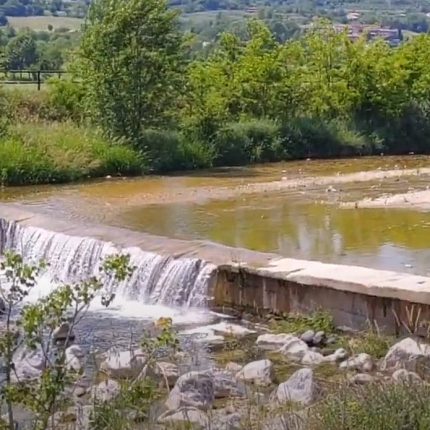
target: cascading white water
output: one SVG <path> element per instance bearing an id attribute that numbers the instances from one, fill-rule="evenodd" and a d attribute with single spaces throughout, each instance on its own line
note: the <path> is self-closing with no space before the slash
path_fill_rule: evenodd
<path id="1" fill-rule="evenodd" d="M 162 305 L 176 307 L 200 307 L 205 304 L 210 280 L 215 270 L 215 266 L 199 259 L 193 258 L 175 258 L 144 251 L 139 248 L 125 248 L 120 251 L 129 254 L 131 258 L 131 264 L 136 268 L 131 278 L 116 288 L 115 295 L 121 300 L 131 301 L 151 305 Z M 75 282 L 99 273 L 100 264 L 105 256 L 120 252 L 113 244 L 85 237 L 77 237 L 28 226 L 23 226 L 18 223 L 0 219 L 0 254 L 7 250 L 14 250 L 22 255 L 27 262 L 45 261 L 49 263 L 48 274 L 50 280 L 64 282 Z"/>

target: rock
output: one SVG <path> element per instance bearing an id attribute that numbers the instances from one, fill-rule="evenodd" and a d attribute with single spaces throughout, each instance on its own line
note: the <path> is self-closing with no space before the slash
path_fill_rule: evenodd
<path id="1" fill-rule="evenodd" d="M 126 379 L 136 378 L 142 371 L 145 365 L 145 358 L 140 351 L 121 351 L 109 350 L 105 359 L 100 366 L 100 370 L 107 373 L 106 374 L 110 377 L 117 379 L 125 378 Z"/>
<path id="2" fill-rule="evenodd" d="M 348 377 L 348 381 L 352 384 L 361 385 L 365 385 L 371 383 L 372 383 L 376 380 L 373 376 L 366 373 L 358 373 L 360 374 L 352 375 L 349 379 Z"/>
<path id="3" fill-rule="evenodd" d="M 311 366 L 315 366 L 319 365 L 325 361 L 325 357 L 321 354 L 317 352 L 309 351 L 304 354 L 304 355 L 301 361 L 303 365 Z"/>
<path id="4" fill-rule="evenodd" d="M 72 345 L 65 350 L 65 354 L 66 366 L 68 370 L 74 371 L 78 373 L 81 372 L 83 365 L 83 360 L 85 355 L 82 349 L 77 345 Z"/>
<path id="5" fill-rule="evenodd" d="M 410 338 L 405 338 L 391 347 L 382 361 L 380 367 L 382 371 L 393 369 L 391 370 L 402 368 L 412 371 L 416 370 L 418 362 L 423 362 L 429 366 L 430 364 L 430 345 L 418 342 L 414 339 Z"/>
<path id="6" fill-rule="evenodd" d="M 211 326 L 204 326 L 206 327 L 201 327 L 184 331 L 183 334 L 187 336 L 191 336 L 194 343 L 200 344 L 204 344 L 211 347 L 219 347 L 224 346 L 225 340 L 224 336 L 216 334 L 214 330 L 212 330 Z"/>
<path id="7" fill-rule="evenodd" d="M 209 425 L 209 420 L 207 415 L 201 410 L 197 408 L 187 407 L 183 407 L 179 409 L 172 411 L 168 411 L 161 415 L 158 419 L 158 423 L 162 424 L 179 425 L 186 426 L 187 429 L 191 423 L 195 428 L 206 429 Z"/>
<path id="8" fill-rule="evenodd" d="M 220 398 L 243 397 L 246 392 L 245 388 L 241 382 L 240 384 L 235 377 L 234 378 L 230 372 L 220 370 L 222 371 L 215 371 L 213 374 L 214 392 L 215 398 Z"/>
<path id="9" fill-rule="evenodd" d="M 311 346 L 313 345 L 314 335 L 315 337 L 315 332 L 312 330 L 308 330 L 300 336 L 300 339 L 308 345 Z"/>
<path id="10" fill-rule="evenodd" d="M 17 351 L 14 356 L 14 362 L 15 370 L 12 374 L 12 382 L 25 381 L 31 380 L 39 378 L 45 368 L 46 361 L 43 353 L 41 349 L 33 350 L 24 347 Z"/>
<path id="11" fill-rule="evenodd" d="M 90 380 L 84 377 L 79 379 L 72 385 L 71 390 L 71 394 L 76 397 L 81 397 L 87 393 L 89 388 L 90 388 Z"/>
<path id="12" fill-rule="evenodd" d="M 333 363 L 345 360 L 348 356 L 348 352 L 345 349 L 341 348 L 339 349 L 337 349 L 334 353 L 329 355 L 325 357 L 325 361 L 328 362 L 333 362 Z"/>
<path id="13" fill-rule="evenodd" d="M 220 322 L 220 323 L 209 326 L 212 331 L 216 334 L 220 334 L 226 336 L 240 337 L 244 337 L 251 334 L 255 334 L 256 332 L 240 325 L 224 322 Z"/>
<path id="14" fill-rule="evenodd" d="M 293 337 L 288 340 L 286 344 L 284 344 L 278 352 L 279 352 L 287 357 L 292 360 L 301 361 L 305 353 L 309 351 L 308 345 L 303 341 L 296 337 Z"/>
<path id="15" fill-rule="evenodd" d="M 336 330 L 341 332 L 345 334 L 352 335 L 356 334 L 358 332 L 357 330 L 345 325 L 344 326 L 340 326 L 336 327 Z"/>
<path id="16" fill-rule="evenodd" d="M 156 362 L 154 370 L 154 375 L 158 377 L 163 381 L 167 381 L 169 387 L 173 387 L 179 377 L 179 371 L 178 366 L 172 363 L 166 362 Z"/>
<path id="17" fill-rule="evenodd" d="M 318 388 L 314 380 L 313 370 L 309 368 L 305 368 L 297 371 L 285 382 L 279 385 L 275 392 L 274 396 L 278 403 L 295 402 L 306 406 L 310 404 L 315 400 Z"/>
<path id="18" fill-rule="evenodd" d="M 319 346 L 322 345 L 325 339 L 325 332 L 323 331 L 318 331 L 313 338 L 313 343 L 315 346 Z"/>
<path id="19" fill-rule="evenodd" d="M 421 378 L 417 373 L 409 371 L 405 369 L 399 369 L 393 373 L 392 378 L 396 383 L 409 384 L 418 383 L 422 383 L 422 379 Z"/>
<path id="20" fill-rule="evenodd" d="M 369 372 L 373 369 L 374 365 L 372 357 L 368 354 L 364 353 L 361 353 L 355 356 L 354 356 L 347 360 L 342 362 L 339 367 L 345 370 L 355 370 L 361 372 Z"/>
<path id="21" fill-rule="evenodd" d="M 110 379 L 107 380 L 102 382 L 97 385 L 98 386 L 93 387 L 91 391 L 91 395 L 92 399 L 101 402 L 108 402 L 112 400 L 119 395 L 121 389 L 120 385 L 117 381 Z"/>
<path id="22" fill-rule="evenodd" d="M 191 407 L 206 410 L 212 406 L 215 396 L 214 385 L 211 373 L 209 372 L 203 372 L 193 371 L 180 376 L 171 392 L 169 394 L 166 405 L 169 410 L 176 410 L 182 407 Z"/>
<path id="23" fill-rule="evenodd" d="M 246 382 L 251 382 L 257 385 L 269 385 L 272 383 L 273 363 L 269 360 L 265 360 L 253 361 L 244 366 L 236 375 L 237 380 L 242 380 Z"/>
<path id="24" fill-rule="evenodd" d="M 320 353 L 326 357 L 331 355 L 335 354 L 336 350 L 332 348 L 322 348 L 320 351 Z"/>
<path id="25" fill-rule="evenodd" d="M 284 333 L 282 334 L 264 334 L 259 336 L 256 341 L 256 345 L 260 348 L 266 350 L 276 350 L 280 348 L 286 344 L 290 339 L 295 338 L 293 335 Z"/>
<path id="26" fill-rule="evenodd" d="M 237 374 L 241 369 L 242 371 L 243 366 L 238 364 L 239 363 L 231 362 L 230 362 L 225 366 L 225 370 L 230 372 L 234 374 Z"/>
<path id="27" fill-rule="evenodd" d="M 213 331 L 212 333 L 208 333 L 195 339 L 195 342 L 199 344 L 204 344 L 212 348 L 222 348 L 225 344 L 225 340 L 224 336 L 218 335 L 216 335 Z"/>
<path id="28" fill-rule="evenodd" d="M 329 336 L 326 341 L 326 345 L 331 345 L 336 344 L 338 339 L 337 338 L 336 336 Z"/>
<path id="29" fill-rule="evenodd" d="M 72 341 L 75 339 L 75 335 L 74 335 L 73 331 L 70 331 L 70 324 L 66 322 L 63 322 L 62 324 L 53 331 L 52 337 L 54 342 L 62 342 L 67 340 Z"/>

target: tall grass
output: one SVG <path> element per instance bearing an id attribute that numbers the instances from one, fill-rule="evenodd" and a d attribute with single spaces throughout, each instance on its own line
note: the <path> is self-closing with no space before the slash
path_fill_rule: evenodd
<path id="1" fill-rule="evenodd" d="M 426 430 L 430 429 L 430 409 L 429 405 L 430 387 L 426 384 L 371 384 L 364 387 L 357 387 L 345 386 L 312 408 L 311 417 L 306 430 Z"/>
<path id="2" fill-rule="evenodd" d="M 0 139 L 0 182 L 5 185 L 15 185 L 68 182 L 86 178 L 108 175 L 129 175 L 141 173 L 145 167 L 145 161 L 143 157 L 132 149 L 119 143 L 108 143 L 99 132 L 67 123 L 37 124 L 16 124 L 10 127 L 9 132 Z"/>

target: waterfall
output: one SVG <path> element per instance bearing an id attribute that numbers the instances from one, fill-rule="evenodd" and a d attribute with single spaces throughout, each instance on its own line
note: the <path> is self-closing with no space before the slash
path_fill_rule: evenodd
<path id="1" fill-rule="evenodd" d="M 212 276 L 215 272 L 215 266 L 200 259 L 184 257 L 176 258 L 145 251 L 137 247 L 120 249 L 111 243 L 87 237 L 78 237 L 29 226 L 24 226 L 18 223 L 0 219 L 0 254 L 7 250 L 13 250 L 22 255 L 25 261 L 32 262 L 44 261 L 48 263 L 48 275 L 53 281 L 68 282 L 75 282 L 98 274 L 101 262 L 105 256 L 121 252 L 130 255 L 130 263 L 135 269 L 130 279 L 115 288 L 115 295 L 127 300 L 131 300 L 151 305 L 159 305 L 189 307 L 201 307 L 206 303 L 209 286 Z"/>

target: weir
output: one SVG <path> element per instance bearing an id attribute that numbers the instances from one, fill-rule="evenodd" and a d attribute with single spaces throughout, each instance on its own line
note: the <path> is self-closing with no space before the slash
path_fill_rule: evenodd
<path id="1" fill-rule="evenodd" d="M 207 297 L 208 285 L 212 275 L 215 270 L 215 266 L 197 258 L 177 258 L 145 251 L 137 247 L 120 248 L 112 243 L 88 237 L 75 236 L 22 224 L 16 221 L 0 219 L 0 251 L 13 250 L 24 256 L 25 261 L 32 262 L 44 261 L 49 263 L 48 272 L 53 281 L 72 282 L 86 279 L 99 273 L 100 264 L 104 257 L 121 252 L 125 253 L 130 255 L 130 263 L 135 269 L 131 278 L 119 286 L 115 294 L 129 300 L 135 300 L 147 304 L 158 305 L 196 307 L 205 305 Z"/>
<path id="2" fill-rule="evenodd" d="M 160 304 L 175 307 L 206 307 L 223 311 L 227 308 L 260 314 L 307 313 L 319 310 L 325 310 L 332 314 L 336 323 L 354 328 L 362 328 L 371 323 L 388 332 L 399 333 L 430 319 L 430 277 L 377 270 L 354 266 L 337 265 L 285 258 L 275 255 L 228 247 L 202 241 L 184 241 L 165 238 L 108 226 L 75 225 L 61 220 L 55 220 L 8 205 L 0 205 L 0 253 L 12 248 L 29 260 L 45 260 L 50 262 L 49 272 L 53 279 L 69 282 L 96 274 L 99 269 L 100 259 L 107 255 L 121 251 L 130 254 L 132 263 L 136 268 L 132 278 L 119 287 L 115 294 L 124 298 L 148 304 Z"/>

